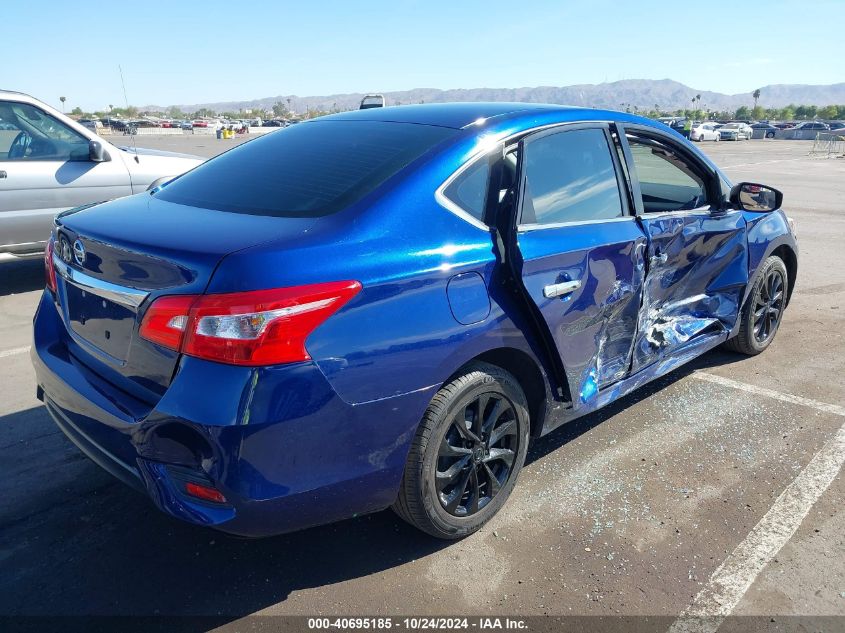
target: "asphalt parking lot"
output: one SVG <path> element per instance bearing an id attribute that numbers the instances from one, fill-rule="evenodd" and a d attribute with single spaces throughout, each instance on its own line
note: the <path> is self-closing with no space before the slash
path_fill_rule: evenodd
<path id="1" fill-rule="evenodd" d="M 651 615 L 672 618 L 680 614 L 845 616 L 845 426 L 845 159 L 808 158 L 811 143 L 787 141 L 705 143 L 702 147 L 733 180 L 754 180 L 782 189 L 789 214 L 796 220 L 800 251 L 798 284 L 777 338 L 767 352 L 752 359 L 716 351 L 607 408 L 535 442 L 515 492 L 505 509 L 482 531 L 458 543 L 437 542 L 409 527 L 389 511 L 271 539 L 248 542 L 184 524 L 158 513 L 147 500 L 124 487 L 84 457 L 55 427 L 35 396 L 35 382 L 28 355 L 31 320 L 44 280 L 40 261 L 0 262 L 0 615 L 209 615 L 233 623 L 250 614 L 454 614 Z M 183 137 L 137 137 L 136 145 L 211 156 L 239 142 L 187 135 Z"/>

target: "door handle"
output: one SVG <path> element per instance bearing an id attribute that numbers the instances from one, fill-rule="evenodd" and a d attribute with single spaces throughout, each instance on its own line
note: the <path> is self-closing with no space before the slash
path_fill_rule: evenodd
<path id="1" fill-rule="evenodd" d="M 0 179 L 4 179 L 7 178 L 7 172 L 3 170 L 0 170 Z"/>
<path id="2" fill-rule="evenodd" d="M 575 280 L 573 281 L 569 281 L 548 285 L 544 287 L 543 293 L 546 298 L 552 298 L 566 295 L 573 292 L 581 287 L 581 280 Z"/>

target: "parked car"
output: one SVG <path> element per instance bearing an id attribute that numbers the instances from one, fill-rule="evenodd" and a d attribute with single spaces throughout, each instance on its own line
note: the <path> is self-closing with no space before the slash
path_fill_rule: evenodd
<path id="1" fill-rule="evenodd" d="M 116 118 L 107 117 L 100 120 L 104 126 L 109 127 L 114 131 L 124 131 L 128 127 L 128 123 L 126 121 Z"/>
<path id="2" fill-rule="evenodd" d="M 711 122 L 705 122 L 701 123 L 697 122 L 692 125 L 690 132 L 690 139 L 693 141 L 720 141 L 720 134 L 716 129 L 716 124 Z"/>
<path id="3" fill-rule="evenodd" d="M 162 127 L 161 123 L 154 121 L 146 119 L 137 119 L 129 121 L 129 127 L 136 128 L 158 128 Z"/>
<path id="4" fill-rule="evenodd" d="M 358 108 L 362 110 L 367 109 L 386 107 L 386 98 L 381 94 L 368 94 L 363 97 Z"/>
<path id="5" fill-rule="evenodd" d="M 765 138 L 774 138 L 778 129 L 778 128 L 773 125 L 768 123 L 758 122 L 751 125 L 752 130 L 760 130 Z"/>
<path id="6" fill-rule="evenodd" d="M 722 140 L 747 140 L 751 139 L 753 132 L 752 128 L 747 124 L 739 122 L 732 122 L 721 126 L 718 130 Z"/>
<path id="7" fill-rule="evenodd" d="M 93 119 L 79 119 L 78 122 L 79 124 L 96 133 L 103 128 L 103 124 L 99 120 Z"/>
<path id="8" fill-rule="evenodd" d="M 286 122 L 281 120 L 268 120 L 263 123 L 262 127 L 286 127 Z"/>
<path id="9" fill-rule="evenodd" d="M 60 214 L 47 250 L 47 284 L 35 317 L 32 353 L 39 395 L 56 424 L 97 463 L 146 494 L 165 512 L 195 524 L 249 536 L 274 534 L 393 507 L 404 520 L 437 537 L 458 538 L 477 530 L 502 507 L 516 483 L 530 440 L 599 408 L 722 343 L 744 354 L 759 354 L 772 343 L 789 300 L 797 269 L 797 247 L 778 191 L 755 183 L 732 184 L 705 155 L 657 122 L 618 112 L 526 104 L 461 103 L 358 110 L 301 123 L 230 150 L 157 190 Z"/>
<path id="10" fill-rule="evenodd" d="M 194 126 L 193 122 L 189 121 L 185 121 L 181 122 L 180 127 L 183 130 L 192 130 Z"/>
<path id="11" fill-rule="evenodd" d="M 32 97 L 18 92 L 0 91 L 0 119 L 5 124 L 0 133 L 0 254 L 21 256 L 42 255 L 51 230 L 54 216 L 60 211 L 80 205 L 98 202 L 142 191 L 191 169 L 203 161 L 197 157 L 138 149 L 120 148 L 99 137 L 89 129 Z"/>
<path id="12" fill-rule="evenodd" d="M 820 121 L 806 121 L 797 125 L 795 129 L 800 130 L 807 130 L 826 131 L 830 129 L 828 125 Z"/>

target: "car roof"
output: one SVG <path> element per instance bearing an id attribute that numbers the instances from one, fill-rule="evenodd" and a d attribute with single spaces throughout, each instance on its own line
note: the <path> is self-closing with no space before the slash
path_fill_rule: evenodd
<path id="1" fill-rule="evenodd" d="M 35 101 L 34 97 L 25 93 L 10 90 L 0 89 L 0 99 L 28 100 L 32 100 Z"/>
<path id="2" fill-rule="evenodd" d="M 399 122 L 439 126 L 460 129 L 476 123 L 480 119 L 484 120 L 509 116 L 546 112 L 551 110 L 576 111 L 580 109 L 568 106 L 545 104 L 488 102 L 462 102 L 458 103 L 426 104 L 374 108 L 344 112 L 324 117 L 320 120 L 347 120 L 370 121 Z"/>

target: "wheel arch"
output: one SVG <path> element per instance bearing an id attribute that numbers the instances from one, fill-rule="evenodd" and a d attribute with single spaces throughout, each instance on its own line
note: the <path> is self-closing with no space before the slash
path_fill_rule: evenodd
<path id="1" fill-rule="evenodd" d="M 538 437 L 542 431 L 546 415 L 547 400 L 549 392 L 545 375 L 536 360 L 524 351 L 511 347 L 501 347 L 487 350 L 470 359 L 461 365 L 444 383 L 445 385 L 464 371 L 466 367 L 475 362 L 482 362 L 494 365 L 509 372 L 517 381 L 524 392 L 528 403 L 530 422 L 530 437 Z"/>
<path id="2" fill-rule="evenodd" d="M 787 280 L 788 284 L 786 301 L 785 305 L 788 306 L 791 299 L 792 293 L 796 282 L 797 274 L 797 255 L 793 249 L 787 244 L 781 244 L 772 251 L 770 255 L 778 256 L 784 263 L 787 269 Z"/>

